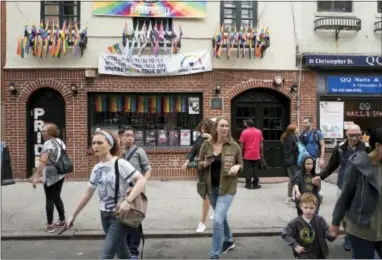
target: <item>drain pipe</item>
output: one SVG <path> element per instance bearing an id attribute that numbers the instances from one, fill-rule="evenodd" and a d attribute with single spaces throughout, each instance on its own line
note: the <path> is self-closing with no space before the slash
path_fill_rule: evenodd
<path id="1" fill-rule="evenodd" d="M 300 91 L 301 87 L 302 69 L 302 64 L 303 56 L 301 53 L 300 57 L 299 66 L 298 87 L 297 89 L 296 106 L 297 127 L 300 133 Z"/>

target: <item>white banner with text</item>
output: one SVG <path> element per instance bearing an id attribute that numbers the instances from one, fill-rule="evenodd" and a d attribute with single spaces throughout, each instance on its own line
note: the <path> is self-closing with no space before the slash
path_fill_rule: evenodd
<path id="1" fill-rule="evenodd" d="M 203 51 L 201 52 L 197 52 L 182 54 L 178 54 L 170 56 L 138 56 L 126 57 L 125 55 L 119 54 L 99 53 L 98 69 L 98 73 L 103 74 L 126 76 L 169 76 L 184 75 L 212 71 L 211 57 L 209 51 Z"/>

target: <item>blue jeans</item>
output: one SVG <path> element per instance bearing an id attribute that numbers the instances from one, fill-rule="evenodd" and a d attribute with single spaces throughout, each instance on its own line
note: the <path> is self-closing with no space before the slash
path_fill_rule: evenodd
<path id="1" fill-rule="evenodd" d="M 379 259 L 374 257 L 376 257 L 376 253 L 378 254 L 381 259 L 382 255 L 382 241 L 377 242 L 365 240 L 355 236 L 348 234 L 349 239 L 351 244 L 352 251 L 352 255 L 353 259 Z"/>
<path id="2" fill-rule="evenodd" d="M 100 259 L 113 259 L 116 253 L 119 259 L 130 259 L 131 255 L 126 241 L 126 236 L 128 232 L 128 227 L 122 224 L 112 215 L 107 215 L 101 212 L 101 220 L 103 229 L 106 235 L 103 248 L 100 255 Z"/>
<path id="3" fill-rule="evenodd" d="M 234 196 L 232 195 L 228 195 L 218 196 L 218 187 L 212 187 L 212 194 L 209 195 L 210 203 L 214 210 L 213 231 L 212 247 L 210 251 L 210 258 L 218 258 L 221 253 L 224 242 L 233 242 L 233 239 L 227 219 L 227 213 L 230 206 L 233 200 Z"/>

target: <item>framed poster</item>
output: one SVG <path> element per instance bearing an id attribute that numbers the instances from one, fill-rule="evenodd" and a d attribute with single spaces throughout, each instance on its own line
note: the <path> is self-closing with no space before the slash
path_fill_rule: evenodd
<path id="1" fill-rule="evenodd" d="M 344 102 L 321 101 L 320 102 L 320 128 L 325 138 L 343 138 L 344 128 Z"/>
<path id="2" fill-rule="evenodd" d="M 188 100 L 188 113 L 191 114 L 199 114 L 200 109 L 199 98 L 200 97 L 189 97 Z"/>
<path id="3" fill-rule="evenodd" d="M 179 146 L 179 130 L 169 130 L 169 146 Z"/>
<path id="4" fill-rule="evenodd" d="M 168 144 L 168 135 L 167 130 L 162 129 L 158 129 L 157 132 L 157 142 L 158 146 L 167 146 Z"/>
<path id="5" fill-rule="evenodd" d="M 136 130 L 135 133 L 135 144 L 138 146 L 143 146 L 144 144 L 144 131 L 142 130 Z"/>
<path id="6" fill-rule="evenodd" d="M 145 145 L 148 146 L 156 146 L 156 130 L 146 130 L 145 141 Z"/>
<path id="7" fill-rule="evenodd" d="M 180 130 L 180 145 L 183 146 L 190 146 L 191 144 L 191 130 L 187 130 L 184 129 Z"/>

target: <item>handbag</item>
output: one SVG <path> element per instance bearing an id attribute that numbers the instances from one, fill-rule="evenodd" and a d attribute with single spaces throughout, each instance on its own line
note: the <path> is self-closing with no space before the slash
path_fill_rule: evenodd
<path id="1" fill-rule="evenodd" d="M 147 210 L 148 200 L 145 194 L 142 192 L 130 203 L 130 207 L 127 209 L 120 207 L 119 208 L 118 212 L 116 212 L 116 218 L 123 224 L 134 228 L 138 228 L 141 224 L 144 219 L 145 219 Z M 116 159 L 115 164 L 115 173 L 116 177 L 115 192 L 115 200 L 116 206 L 118 203 L 119 179 L 119 175 L 118 159 Z M 127 198 L 131 192 L 132 188 L 128 188 L 124 197 Z"/>
<path id="2" fill-rule="evenodd" d="M 56 162 L 53 162 L 48 155 L 48 158 L 52 165 L 56 168 L 58 173 L 61 174 L 67 174 L 73 172 L 73 164 L 69 158 L 66 152 L 60 144 L 55 140 L 53 141 L 56 142 L 61 149 L 61 153 L 60 156 Z"/>

